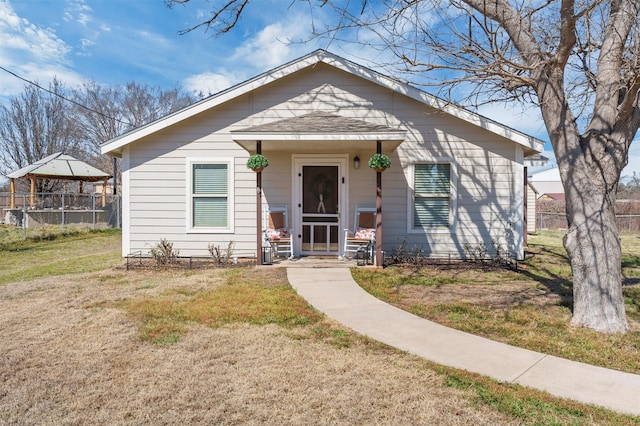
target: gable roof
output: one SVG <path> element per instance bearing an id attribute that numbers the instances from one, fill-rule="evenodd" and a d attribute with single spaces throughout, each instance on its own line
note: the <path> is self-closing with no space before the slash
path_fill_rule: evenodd
<path id="1" fill-rule="evenodd" d="M 79 180 L 88 182 L 106 180 L 112 176 L 82 161 L 68 155 L 59 152 L 46 157 L 5 176 L 11 179 L 26 177 L 46 178 L 50 179 L 73 180 Z"/>
<path id="2" fill-rule="evenodd" d="M 130 143 L 215 107 L 274 81 L 285 77 L 303 69 L 320 63 L 324 63 L 406 96 L 433 108 L 437 109 L 462 120 L 506 138 L 524 147 L 525 156 L 543 151 L 544 142 L 528 135 L 458 106 L 370 69 L 323 50 L 319 49 L 307 55 L 266 72 L 246 81 L 202 100 L 194 104 L 141 127 L 105 142 L 101 148 L 102 153 L 120 157 L 123 148 Z"/>
<path id="3" fill-rule="evenodd" d="M 305 115 L 289 118 L 254 126 L 238 131 L 232 131 L 232 133 L 323 133 L 329 132 L 334 133 L 388 133 L 405 132 L 384 125 L 374 124 L 360 120 L 341 116 L 327 112 L 315 111 Z"/>
<path id="4" fill-rule="evenodd" d="M 255 149 L 256 141 L 278 141 L 282 142 L 297 141 L 310 141 L 314 143 L 321 140 L 326 141 L 385 141 L 384 148 L 385 152 L 392 152 L 405 139 L 406 131 L 389 127 L 385 125 L 370 123 L 362 120 L 346 117 L 323 111 L 315 111 L 310 113 L 254 126 L 244 129 L 232 131 L 234 141 L 250 152 Z"/>

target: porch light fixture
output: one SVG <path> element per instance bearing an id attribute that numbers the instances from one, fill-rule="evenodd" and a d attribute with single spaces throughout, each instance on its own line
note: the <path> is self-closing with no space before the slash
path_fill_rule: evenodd
<path id="1" fill-rule="evenodd" d="M 355 156 L 353 159 L 353 168 L 355 169 L 359 169 L 360 167 L 360 160 L 358 156 Z"/>

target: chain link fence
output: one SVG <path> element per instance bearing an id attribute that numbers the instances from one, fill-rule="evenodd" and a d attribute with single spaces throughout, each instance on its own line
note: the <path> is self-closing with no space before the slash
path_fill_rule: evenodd
<path id="1" fill-rule="evenodd" d="M 78 227 L 95 229 L 114 228 L 121 228 L 121 205 L 119 195 L 108 194 L 103 198 L 102 194 L 31 193 L 0 193 L 0 224 L 21 227 L 25 229 L 25 237 L 30 229 L 60 227 L 64 233 L 66 227 Z"/>

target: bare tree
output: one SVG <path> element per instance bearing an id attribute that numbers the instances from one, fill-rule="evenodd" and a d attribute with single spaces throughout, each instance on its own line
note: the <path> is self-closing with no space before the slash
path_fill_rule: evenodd
<path id="1" fill-rule="evenodd" d="M 73 109 L 63 98 L 65 91 L 62 84 L 55 78 L 50 84 L 48 91 L 41 90 L 33 85 L 26 85 L 22 93 L 11 99 L 8 106 L 0 105 L 0 173 L 6 174 L 26 166 L 34 162 L 57 152 L 64 152 L 68 154 L 82 157 L 80 133 L 75 125 L 75 120 L 73 116 Z M 38 179 L 38 192 L 47 192 L 52 190 L 56 182 Z"/>
<path id="2" fill-rule="evenodd" d="M 640 176 L 637 172 L 633 172 L 632 176 L 627 178 L 624 182 L 620 182 L 618 189 L 618 199 L 623 199 L 640 200 Z"/>
<path id="3" fill-rule="evenodd" d="M 332 8 L 335 21 L 323 27 L 313 24 L 314 32 L 310 36 L 328 36 L 335 40 L 355 42 L 359 32 L 367 31 L 367 46 L 393 56 L 384 65 L 395 65 L 400 70 L 428 77 L 432 84 L 443 84 L 454 98 L 473 103 L 506 100 L 532 103 L 539 107 L 555 153 L 566 194 L 566 215 L 570 226 L 563 242 L 570 259 L 573 275 L 574 306 L 572 324 L 608 333 L 625 333 L 628 329 L 621 284 L 621 249 L 614 211 L 617 187 L 621 172 L 628 162 L 628 150 L 640 124 L 639 98 L 640 76 L 639 2 L 635 0 L 592 1 L 558 0 L 391 0 L 350 2 L 300 0 L 312 7 Z M 203 26 L 219 35 L 233 29 L 250 0 L 227 0 L 211 12 L 212 18 L 185 31 Z M 168 5 L 188 3 L 189 0 L 165 0 Z"/>
<path id="4" fill-rule="evenodd" d="M 139 84 L 131 81 L 124 86 L 103 86 L 93 81 L 85 81 L 82 89 L 75 92 L 75 99 L 78 105 L 77 112 L 80 118 L 78 123 L 85 139 L 86 149 L 91 153 L 94 163 L 104 170 L 110 170 L 110 158 L 101 154 L 100 149 L 101 144 L 128 131 L 153 121 L 191 104 L 194 100 L 190 95 L 182 93 L 178 88 L 168 90 Z"/>

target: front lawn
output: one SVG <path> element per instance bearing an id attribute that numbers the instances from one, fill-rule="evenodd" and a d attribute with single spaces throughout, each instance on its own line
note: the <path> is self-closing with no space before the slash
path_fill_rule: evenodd
<path id="1" fill-rule="evenodd" d="M 621 237 L 623 248 L 623 289 L 631 331 L 625 335 L 606 335 L 570 326 L 572 299 L 572 288 L 570 268 L 560 232 L 546 232 L 530 238 L 525 261 L 515 270 L 505 268 L 487 267 L 471 263 L 434 265 L 417 268 L 394 266 L 381 271 L 353 269 L 353 276 L 359 284 L 373 295 L 408 311 L 441 324 L 509 344 L 577 361 L 639 374 L 640 367 L 640 235 L 625 235 Z"/>
<path id="2" fill-rule="evenodd" d="M 219 423 L 428 424 L 594 424 L 603 425 L 640 424 L 640 419 L 562 399 L 538 391 L 438 365 L 378 343 L 342 327 L 311 308 L 287 283 L 285 270 L 277 267 L 207 268 L 142 268 L 127 272 L 120 254 L 120 231 L 107 231 L 48 236 L 27 240 L 0 241 L 0 315 L 0 376 L 0 423 L 62 424 Z M 457 300 L 478 298 L 478 290 L 500 289 L 499 283 L 532 282 L 525 274 L 499 270 L 436 270 L 410 271 L 392 268 L 370 274 L 380 296 L 401 303 L 412 288 L 423 302 L 422 292 L 440 288 Z M 493 306 L 500 306 L 518 297 L 525 301 L 544 289 L 519 292 L 514 285 L 492 293 Z M 447 310 L 452 320 L 477 315 L 465 306 Z M 369 273 L 358 269 L 354 275 Z"/>

